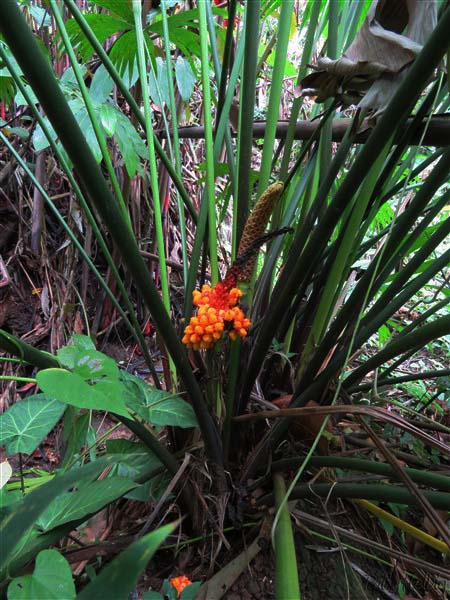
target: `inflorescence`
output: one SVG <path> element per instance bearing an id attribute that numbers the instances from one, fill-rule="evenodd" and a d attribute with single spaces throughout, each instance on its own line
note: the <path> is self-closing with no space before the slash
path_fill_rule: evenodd
<path id="1" fill-rule="evenodd" d="M 203 285 L 201 291 L 195 290 L 193 294 L 193 304 L 198 307 L 197 314 L 191 317 L 189 324 L 185 329 L 182 342 L 195 350 L 211 348 L 222 336 L 226 331 L 231 340 L 235 340 L 239 337 L 244 338 L 247 334 L 251 323 L 242 310 L 238 305 L 239 299 L 242 295 L 242 291 L 237 287 L 231 287 L 231 278 L 225 278 L 223 282 L 217 284 L 212 288 L 208 285 Z"/>

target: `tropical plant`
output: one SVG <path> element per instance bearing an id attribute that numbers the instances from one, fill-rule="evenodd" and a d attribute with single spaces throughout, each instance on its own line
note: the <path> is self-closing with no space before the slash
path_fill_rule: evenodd
<path id="1" fill-rule="evenodd" d="M 338 79 L 327 98 L 320 79 L 312 80 L 326 105 L 322 113 L 299 93 L 293 100 L 288 123 L 278 123 L 286 73 L 293 69 L 288 47 L 295 34 L 300 46 L 296 91 L 313 89 L 311 75 L 305 78 L 316 45 L 335 63 L 358 34 L 359 45 L 373 18 L 368 2 L 296 2 L 289 0 L 198 2 L 187 11 L 179 2 L 162 0 L 157 7 L 139 0 L 94 0 L 82 11 L 74 0 L 4 4 L 0 17 L 0 96 L 13 118 L 1 121 L 0 138 L 27 181 L 50 208 L 52 221 L 64 230 L 103 294 L 141 351 L 149 374 L 147 381 L 121 368 L 86 336 L 77 334 L 53 356 L 1 329 L 0 347 L 39 372 L 23 382 L 37 385 L 41 391 L 15 403 L 2 415 L 0 440 L 10 454 L 32 454 L 64 414 L 65 455 L 57 471 L 37 481 L 21 474 L 21 490 L 11 483 L 2 489 L 4 543 L 7 550 L 0 562 L 10 598 L 75 597 L 75 586 L 65 558 L 50 548 L 110 503 L 122 498 L 155 501 L 158 511 L 174 490 L 186 515 L 185 532 L 196 534 L 209 527 L 218 552 L 224 540 L 223 523 L 240 528 L 244 514 L 253 520 L 259 537 L 267 537 L 267 507 L 276 507 L 270 520 L 276 557 L 277 598 L 300 596 L 288 499 L 334 497 L 418 505 L 443 541 L 434 539 L 430 546 L 449 553 L 450 536 L 440 510 L 450 511 L 449 478 L 401 466 L 397 456 L 384 444 L 381 423 L 409 436 L 442 457 L 450 455 L 448 446 L 427 430 L 426 402 L 410 411 L 410 419 L 385 409 L 390 400 L 383 390 L 404 383 L 397 371 L 404 361 L 426 345 L 450 334 L 448 279 L 450 220 L 448 216 L 450 159 L 449 140 L 433 150 L 425 142 L 436 114 L 448 112 L 449 92 L 441 66 L 448 47 L 450 8 L 439 2 L 427 35 L 408 43 L 405 14 L 396 34 L 412 52 L 393 92 L 379 106 L 338 110 L 348 98 Z M 144 536 L 158 515 L 151 515 L 139 538 L 81 590 L 79 597 L 127 597 L 150 558 L 175 526 L 165 526 Z M 333 439 L 328 417 L 346 412 L 368 437 L 384 462 L 316 455 L 321 442 Z M 53 202 L 49 179 L 36 162 L 49 148 L 84 217 Z M 335 470 L 332 482 L 298 483 L 308 468 L 324 466 L 382 476 L 397 483 L 340 483 Z M 90 426 L 91 411 L 107 411 L 135 435 L 134 441 L 95 439 Z M 197 167 L 204 176 L 190 180 L 182 161 L 190 150 L 179 135 L 201 136 Z M 254 124 L 257 82 L 270 81 L 263 127 Z M 181 114 L 201 100 L 201 128 L 180 128 Z M 311 445 L 300 455 L 294 432 L 313 420 Z M 446 368 L 417 372 L 412 380 L 432 380 L 450 375 Z M 300 144 L 301 110 L 318 119 Z M 408 323 L 397 324 L 398 312 L 413 301 L 419 306 Z M 358 87 L 358 100 L 380 81 L 366 72 L 364 86 Z M 150 349 L 141 324 L 148 317 L 157 337 Z M 24 158 L 28 135 L 37 154 L 35 169 Z M 180 263 L 171 275 L 170 240 L 179 247 Z M 24 565 L 36 557 L 33 575 L 21 575 Z M 294 7 L 303 9 L 297 33 Z M 85 312 L 86 287 L 77 300 Z M 206 598 L 208 583 L 193 591 Z M 151 350 L 161 355 L 162 376 Z M 183 456 L 195 456 L 195 468 Z M 94 245 L 105 259 L 95 259 Z M 42 231 L 36 248 L 44 248 Z"/>

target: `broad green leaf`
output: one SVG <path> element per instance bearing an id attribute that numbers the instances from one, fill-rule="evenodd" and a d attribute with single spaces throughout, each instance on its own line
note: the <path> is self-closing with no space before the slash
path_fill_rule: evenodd
<path id="1" fill-rule="evenodd" d="M 184 428 L 197 427 L 198 425 L 194 410 L 190 404 L 180 398 L 165 398 L 165 395 L 170 396 L 167 392 L 156 390 L 151 395 L 152 402 L 148 409 L 148 421 L 154 425 L 163 426 L 170 425 Z"/>
<path id="2" fill-rule="evenodd" d="M 121 376 L 127 390 L 126 400 L 126 404 L 147 422 L 157 426 L 177 426 L 185 428 L 197 427 L 198 425 L 194 411 L 190 404 L 178 397 L 174 397 L 171 393 L 161 390 L 155 390 L 138 378 L 123 372 Z"/>
<path id="3" fill-rule="evenodd" d="M 102 63 L 96 70 L 94 75 L 90 86 L 89 93 L 93 101 L 100 104 L 106 102 L 110 95 L 114 86 L 114 82 L 106 69 Z"/>
<path id="4" fill-rule="evenodd" d="M 62 465 L 64 469 L 73 458 L 75 454 L 79 452 L 81 448 L 86 442 L 90 418 L 90 413 L 88 412 L 78 416 L 79 410 L 72 406 L 69 406 L 66 411 L 64 419 L 63 435 L 63 439 L 66 448 Z"/>
<path id="5" fill-rule="evenodd" d="M 102 43 L 112 35 L 121 31 L 130 29 L 130 24 L 124 20 L 119 18 L 115 18 L 107 14 L 93 14 L 85 13 L 84 17 L 90 27 L 100 43 Z M 65 25 L 73 45 L 80 54 L 81 58 L 84 62 L 88 61 L 94 53 L 94 50 L 77 23 L 74 19 L 69 19 Z"/>
<path id="6" fill-rule="evenodd" d="M 63 365 L 71 369 L 73 369 L 75 365 L 75 359 L 79 351 L 86 350 L 96 350 L 95 346 L 91 339 L 87 336 L 78 334 L 74 334 L 70 340 L 71 343 L 57 351 L 58 358 Z"/>
<path id="7" fill-rule="evenodd" d="M 8 454 L 22 453 L 31 454 L 54 427 L 64 412 L 66 406 L 50 396 L 47 397 L 43 394 L 36 394 L 17 402 L 8 408 L 0 417 L 0 444 L 5 444 Z"/>
<path id="8" fill-rule="evenodd" d="M 195 599 L 197 592 L 201 585 L 201 582 L 194 582 L 187 586 L 182 592 L 180 596 L 180 600 L 195 600 Z"/>
<path id="9" fill-rule="evenodd" d="M 65 523 L 81 519 L 97 512 L 106 505 L 121 497 L 137 485 L 128 479 L 116 477 L 108 477 L 108 478 L 83 485 L 78 491 L 68 492 L 57 497 L 40 516 L 36 524 L 42 531 L 47 532 L 52 529 Z"/>
<path id="10" fill-rule="evenodd" d="M 58 352 L 58 358 L 62 364 L 72 370 L 83 379 L 92 381 L 99 380 L 106 377 L 110 380 L 117 380 L 120 372 L 114 360 L 102 353 L 96 350 L 87 350 L 78 348 L 74 346 L 67 346 Z"/>
<path id="11" fill-rule="evenodd" d="M 71 337 L 72 344 L 78 348 L 83 349 L 90 350 L 94 350 L 96 349 L 94 343 L 90 337 L 85 335 L 79 334 L 73 334 Z"/>
<path id="12" fill-rule="evenodd" d="M 132 177 L 135 175 L 140 163 L 139 157 L 148 158 L 148 153 L 145 144 L 131 123 L 123 113 L 117 110 L 117 119 L 115 127 L 115 135 L 118 146 L 124 160 L 128 175 Z"/>
<path id="13" fill-rule="evenodd" d="M 76 600 L 96 600 L 100 598 L 127 598 L 129 593 L 134 589 L 141 574 L 158 548 L 165 539 L 175 528 L 177 524 L 170 524 L 148 534 L 132 544 L 116 558 L 90 583 L 79 593 Z"/>
<path id="14" fill-rule="evenodd" d="M 158 592 L 151 590 L 149 591 L 143 592 L 143 600 L 163 600 L 163 599 L 162 595 Z"/>
<path id="15" fill-rule="evenodd" d="M 78 82 L 74 71 L 72 67 L 68 67 L 64 72 L 61 77 L 60 81 L 62 85 L 64 93 L 71 93 L 78 90 Z M 87 70 L 86 66 L 80 64 L 79 67 L 82 77 L 86 76 Z"/>
<path id="16" fill-rule="evenodd" d="M 125 498 L 141 501 L 158 501 L 167 488 L 170 478 L 165 469 L 161 471 L 162 463 L 147 448 L 144 444 L 123 439 L 106 441 L 107 452 L 113 454 L 117 453 L 123 455 L 120 463 L 115 466 L 110 473 L 133 480 L 140 480 L 146 482 L 126 494 Z M 152 477 L 152 470 L 154 474 Z"/>
<path id="17" fill-rule="evenodd" d="M 94 385 L 89 385 L 80 375 L 61 369 L 47 369 L 37 373 L 37 381 L 39 386 L 47 395 L 67 404 L 81 408 L 108 411 L 123 416 L 130 416 L 125 406 L 123 386 L 117 381 L 103 381 Z"/>
<path id="18" fill-rule="evenodd" d="M 134 30 L 124 32 L 117 40 L 116 40 L 111 49 L 109 55 L 111 60 L 114 64 L 125 83 L 130 88 L 136 81 L 138 76 L 137 65 L 137 45 L 136 34 Z M 153 53 L 153 47 L 151 42 L 147 39 L 147 48 L 151 47 L 151 53 Z"/>
<path id="19" fill-rule="evenodd" d="M 99 115 L 102 125 L 105 130 L 106 134 L 111 138 L 114 134 L 116 129 L 116 125 L 118 117 L 118 113 L 117 109 L 110 104 L 107 103 L 102 105 Z"/>
<path id="20" fill-rule="evenodd" d="M 115 15 L 127 21 L 130 25 L 134 24 L 132 8 L 131 7 L 131 0 L 92 0 L 95 4 L 104 8 L 105 8 Z"/>
<path id="21" fill-rule="evenodd" d="M 54 498 L 63 493 L 77 482 L 85 480 L 91 480 L 108 466 L 113 465 L 120 457 L 110 456 L 98 460 L 88 465 L 56 477 L 49 482 L 26 495 L 20 505 L 16 508 L 0 522 L 0 537 L 2 541 L 2 551 L 0 555 L 0 573 L 4 572 L 10 558 L 15 552 L 17 546 L 26 537 L 36 521 Z"/>
<path id="22" fill-rule="evenodd" d="M 14 99 L 16 92 L 16 87 L 14 81 L 6 69 L 0 69 L 0 102 L 7 105 L 11 104 Z"/>
<path id="23" fill-rule="evenodd" d="M 35 5 L 30 5 L 29 8 L 30 13 L 35 20 L 39 28 L 43 26 L 48 28 L 51 24 L 51 17 L 46 9 Z"/>
<path id="24" fill-rule="evenodd" d="M 175 70 L 177 85 L 181 96 L 184 101 L 188 101 L 192 94 L 194 87 L 196 79 L 191 67 L 189 61 L 185 59 L 181 56 L 178 56 L 175 66 Z"/>
<path id="25" fill-rule="evenodd" d="M 156 65 L 156 79 L 153 68 L 149 74 L 149 86 L 150 94 L 154 103 L 160 106 L 169 103 L 170 96 L 166 70 L 166 66 L 165 61 L 161 57 L 157 57 L 154 64 Z"/>
<path id="26" fill-rule="evenodd" d="M 27 575 L 13 579 L 8 588 L 8 600 L 70 600 L 76 598 L 76 592 L 72 577 L 72 573 L 69 564 L 65 558 L 54 549 L 41 551 L 37 557 L 34 571 L 32 575 Z"/>
<path id="27" fill-rule="evenodd" d="M 35 129 L 32 136 L 32 140 L 33 146 L 35 151 L 38 152 L 48 147 L 50 144 L 40 125 L 38 124 Z M 44 116 L 44 122 L 48 129 L 52 139 L 55 140 L 56 138 L 56 133 L 46 117 Z M 23 104 L 27 104 L 24 100 Z M 38 103 L 37 98 L 35 103 Z"/>

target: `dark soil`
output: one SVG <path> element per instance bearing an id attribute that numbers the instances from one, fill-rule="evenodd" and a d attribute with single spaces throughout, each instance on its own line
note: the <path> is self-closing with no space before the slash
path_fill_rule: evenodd
<path id="1" fill-rule="evenodd" d="M 313 547 L 298 535 L 296 540 L 299 576 L 302 600 L 353 600 L 366 598 L 370 600 L 385 597 L 372 586 L 362 579 L 352 568 L 349 563 L 354 562 L 376 580 L 384 583 L 385 587 L 390 590 L 389 582 L 385 582 L 387 572 L 372 561 L 364 561 L 358 557 L 347 555 L 346 559 L 348 564 L 344 567 L 341 553 L 337 550 L 332 552 L 326 551 L 325 547 Z M 274 556 L 271 550 L 260 552 L 223 598 L 227 600 L 263 600 L 275 598 L 275 585 Z"/>

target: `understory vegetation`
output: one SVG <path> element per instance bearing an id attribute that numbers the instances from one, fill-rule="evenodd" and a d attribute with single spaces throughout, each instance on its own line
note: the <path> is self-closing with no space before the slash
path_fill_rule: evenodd
<path id="1" fill-rule="evenodd" d="M 448 1 L 350 0 L 2 0 L 0 10 L 0 503 L 1 519 L 0 586 L 8 600 L 88 599 L 353 598 L 447 598 L 450 590 L 450 444 L 450 137 L 448 68 L 450 9 Z"/>

